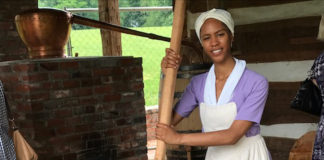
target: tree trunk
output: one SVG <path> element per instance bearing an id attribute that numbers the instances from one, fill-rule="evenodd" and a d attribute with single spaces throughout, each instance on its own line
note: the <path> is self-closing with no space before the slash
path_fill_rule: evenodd
<path id="1" fill-rule="evenodd" d="M 103 52 L 103 56 L 121 56 L 121 33 L 118 32 L 101 29 L 102 45 Z M 99 20 L 105 22 L 110 23 L 116 25 L 120 25 L 119 6 L 119 0 L 98 0 L 99 16 Z"/>

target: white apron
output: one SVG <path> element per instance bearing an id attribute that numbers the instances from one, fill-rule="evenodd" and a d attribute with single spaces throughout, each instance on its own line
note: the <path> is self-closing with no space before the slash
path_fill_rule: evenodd
<path id="1" fill-rule="evenodd" d="M 269 160 L 268 150 L 264 141 L 261 135 L 251 136 L 253 137 L 247 137 L 244 135 L 237 143 L 233 145 L 215 146 L 208 147 L 206 155 L 205 160 Z M 200 104 L 200 113 L 201 121 L 203 126 L 204 132 L 208 132 L 222 130 L 229 128 L 233 122 L 235 118 L 237 113 L 236 104 L 233 102 L 222 105 L 214 106 L 203 103 Z"/>

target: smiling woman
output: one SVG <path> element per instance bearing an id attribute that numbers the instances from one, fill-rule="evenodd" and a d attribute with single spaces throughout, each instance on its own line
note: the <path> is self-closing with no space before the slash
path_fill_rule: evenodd
<path id="1" fill-rule="evenodd" d="M 161 123 L 157 125 L 156 133 L 157 139 L 162 140 L 169 144 L 196 146 L 209 146 L 206 155 L 206 160 L 234 159 L 265 160 L 271 159 L 270 155 L 263 139 L 260 133 L 260 122 L 268 93 L 268 83 L 266 78 L 246 68 L 246 62 L 233 57 L 231 53 L 231 44 L 234 38 L 234 22 L 230 15 L 227 11 L 219 9 L 213 9 L 203 13 L 196 19 L 195 28 L 198 37 L 203 47 L 204 51 L 213 62 L 209 72 L 194 76 L 184 92 L 180 100 L 175 106 L 171 126 Z M 203 133 L 179 133 L 175 131 L 173 127 L 190 114 L 198 105 L 203 129 Z M 167 48 L 166 54 L 161 63 L 163 73 L 166 68 L 180 68 L 181 57 L 172 50 Z"/>

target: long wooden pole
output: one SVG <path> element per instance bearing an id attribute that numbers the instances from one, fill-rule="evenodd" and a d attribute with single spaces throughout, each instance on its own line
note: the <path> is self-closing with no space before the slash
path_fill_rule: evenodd
<path id="1" fill-rule="evenodd" d="M 169 126 L 171 119 L 172 108 L 175 86 L 175 82 L 176 78 L 177 70 L 172 68 L 167 68 L 165 72 L 165 78 L 164 76 L 163 83 L 162 92 L 159 104 L 159 122 L 161 123 L 168 124 Z M 173 20 L 172 33 L 171 37 L 170 48 L 173 49 L 178 55 L 180 52 L 180 48 L 181 44 L 183 27 L 184 23 L 186 0 L 176 0 L 175 3 L 174 15 Z M 157 143 L 157 147 L 155 155 L 155 160 L 164 160 L 166 151 L 166 144 L 162 141 L 158 140 Z"/>

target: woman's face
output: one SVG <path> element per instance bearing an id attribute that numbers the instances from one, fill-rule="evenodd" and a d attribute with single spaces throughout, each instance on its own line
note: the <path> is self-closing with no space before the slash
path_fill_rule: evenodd
<path id="1" fill-rule="evenodd" d="M 202 26 L 200 32 L 200 36 L 202 45 L 204 49 L 204 50 L 214 63 L 220 63 L 224 62 L 229 58 L 231 58 L 231 53 L 230 53 L 232 38 L 233 40 L 232 35 L 227 28 L 221 21 L 214 19 L 207 19 Z"/>

